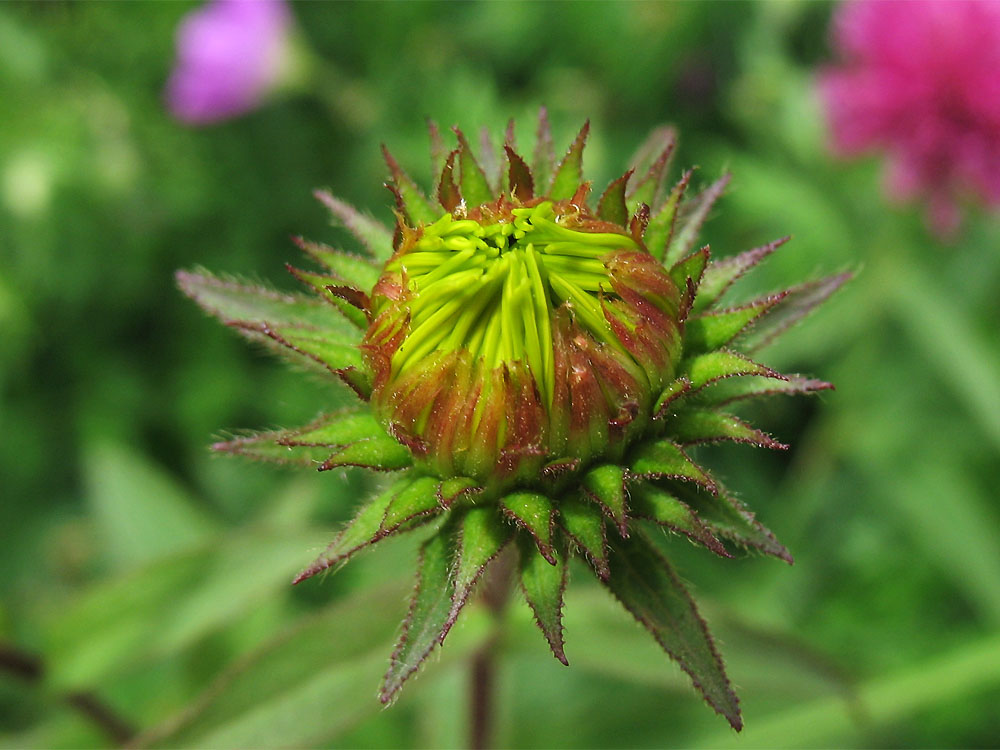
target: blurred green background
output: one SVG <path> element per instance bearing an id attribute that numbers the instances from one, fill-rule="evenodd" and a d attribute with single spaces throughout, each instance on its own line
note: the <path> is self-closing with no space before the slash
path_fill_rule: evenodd
<path id="1" fill-rule="evenodd" d="M 713 450 L 710 460 L 794 553 L 795 567 L 756 557 L 721 561 L 675 537 L 668 544 L 718 638 L 743 704 L 747 728 L 739 737 L 699 701 L 684 675 L 582 569 L 567 594 L 567 670 L 551 658 L 525 607 L 511 607 L 501 648 L 496 744 L 513 747 L 988 747 L 1000 740 L 1000 514 L 995 487 L 1000 478 L 1000 222 L 973 210 L 958 240 L 946 246 L 927 234 L 919 207 L 887 206 L 875 159 L 845 165 L 831 158 L 813 85 L 815 68 L 830 59 L 826 33 L 832 6 L 818 3 L 308 3 L 293 6 L 302 42 L 320 59 L 309 78 L 244 117 L 200 130 L 176 123 L 162 104 L 177 24 L 190 3 L 90 3 L 0 4 L 0 747 L 108 747 L 139 731 L 141 745 L 205 747 L 449 747 L 466 742 L 467 655 L 487 630 L 483 613 L 470 609 L 442 652 L 387 711 L 374 698 L 411 585 L 414 539 L 401 539 L 324 579 L 288 586 L 373 485 L 363 476 L 288 471 L 210 455 L 205 445 L 229 428 L 294 427 L 347 398 L 342 390 L 284 367 L 205 317 L 173 287 L 173 270 L 201 265 L 294 288 L 283 263 L 300 260 L 289 235 L 347 244 L 309 193 L 321 186 L 387 221 L 391 218 L 378 145 L 385 141 L 414 177 L 429 178 L 425 117 L 473 131 L 520 119 L 519 143 L 530 146 L 538 106 L 547 104 L 561 150 L 588 116 L 594 124 L 586 165 L 598 188 L 620 173 L 650 128 L 669 121 L 682 132 L 675 168 L 696 164 L 701 185 L 730 168 L 735 182 L 703 235 L 719 258 L 791 233 L 795 237 L 742 289 L 745 294 L 848 268 L 860 272 L 852 284 L 763 358 L 768 364 L 833 380 L 838 389 L 813 400 L 772 400 L 747 415 L 794 448 L 780 456 L 742 447 Z"/>

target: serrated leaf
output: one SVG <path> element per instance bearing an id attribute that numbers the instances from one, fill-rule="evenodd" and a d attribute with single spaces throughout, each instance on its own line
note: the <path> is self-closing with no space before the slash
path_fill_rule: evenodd
<path id="1" fill-rule="evenodd" d="M 560 524 L 570 538 L 586 555 L 601 578 L 606 579 L 609 574 L 606 537 L 603 514 L 594 504 L 571 497 L 563 497 L 559 503 L 559 518 Z"/>
<path id="2" fill-rule="evenodd" d="M 517 492 L 506 496 L 500 502 L 500 508 L 503 513 L 531 535 L 543 557 L 553 565 L 557 562 L 552 546 L 555 511 L 552 501 L 544 495 L 530 492 Z"/>
<path id="3" fill-rule="evenodd" d="M 340 224 L 354 235 L 361 244 L 379 261 L 384 262 L 389 259 L 393 252 L 392 231 L 376 219 L 366 215 L 324 190 L 316 190 L 314 195 L 331 213 Z"/>
<path id="4" fill-rule="evenodd" d="M 664 257 L 664 263 L 670 264 L 690 253 L 697 241 L 698 235 L 713 206 L 725 190 L 731 180 L 731 174 L 727 173 L 703 191 L 685 207 L 678 219 L 677 229 L 670 241 Z"/>
<path id="5" fill-rule="evenodd" d="M 380 690 L 379 698 L 384 703 L 390 702 L 405 682 L 419 667 L 442 638 L 451 608 L 454 589 L 452 576 L 454 549 L 448 534 L 439 532 L 428 539 L 421 548 L 418 564 L 417 582 L 400 638 L 390 660 L 390 666 Z"/>
<path id="6" fill-rule="evenodd" d="M 402 208 L 413 227 L 421 224 L 430 224 L 440 218 L 440 211 L 435 208 L 408 174 L 403 170 L 384 144 L 382 144 L 382 151 L 384 159 L 390 171 L 393 183 L 402 202 Z"/>
<path id="7" fill-rule="evenodd" d="M 629 213 L 625 199 L 625 195 L 628 182 L 634 171 L 630 170 L 621 177 L 611 182 L 599 199 L 597 210 L 597 214 L 600 219 L 622 226 L 629 220 Z"/>
<path id="8" fill-rule="evenodd" d="M 693 172 L 689 169 L 674 187 L 663 206 L 659 208 L 652 214 L 646 229 L 644 240 L 652 255 L 662 261 L 665 256 L 675 229 L 679 207 L 682 201 Z"/>
<path id="9" fill-rule="evenodd" d="M 379 535 L 387 535 L 398 529 L 405 524 L 420 517 L 433 515 L 441 511 L 437 496 L 440 480 L 435 477 L 419 477 L 397 494 L 393 498 L 387 507 L 379 529 Z"/>
<path id="10" fill-rule="evenodd" d="M 673 495 L 661 488 L 644 481 L 633 491 L 631 499 L 631 508 L 634 515 L 638 518 L 649 520 L 683 534 L 717 554 L 724 557 L 732 557 L 710 530 L 690 507 Z"/>
<path id="11" fill-rule="evenodd" d="M 667 478 L 677 479 L 698 484 L 710 492 L 716 492 L 716 483 L 704 470 L 690 459 L 679 446 L 667 439 L 645 442 L 637 447 L 631 453 L 630 468 L 632 473 L 644 477 Z"/>
<path id="12" fill-rule="evenodd" d="M 731 441 L 751 444 L 755 446 L 786 450 L 788 446 L 776 441 L 771 437 L 734 416 L 707 409 L 688 408 L 681 411 L 670 419 L 667 428 L 672 438 L 682 445 L 706 442 Z"/>
<path id="13" fill-rule="evenodd" d="M 753 328 L 744 338 L 741 348 L 747 351 L 755 351 L 771 343 L 780 335 L 811 312 L 828 298 L 852 277 L 852 273 L 846 272 L 796 286 L 787 290 L 781 300 L 773 306 L 755 323 Z"/>
<path id="14" fill-rule="evenodd" d="M 743 332 L 751 328 L 754 323 L 780 302 L 784 295 L 780 294 L 759 299 L 740 307 L 711 312 L 688 318 L 685 323 L 684 338 L 684 351 L 693 353 L 713 351 L 728 344 Z"/>
<path id="15" fill-rule="evenodd" d="M 791 238 L 786 236 L 765 245 L 744 252 L 732 257 L 710 263 L 706 269 L 699 286 L 693 309 L 696 313 L 706 309 L 719 299 L 737 279 L 758 264 L 775 250 L 787 242 Z"/>
<path id="16" fill-rule="evenodd" d="M 536 186 L 540 190 L 550 183 L 555 165 L 555 160 L 552 135 L 547 110 L 544 106 L 540 108 L 533 159 L 532 172 Z"/>
<path id="17" fill-rule="evenodd" d="M 319 469 L 325 471 L 339 467 L 354 466 L 380 471 L 391 471 L 404 469 L 412 465 L 412 456 L 405 447 L 387 435 L 385 438 L 371 438 L 357 441 L 338 450 L 326 459 Z"/>
<path id="18" fill-rule="evenodd" d="M 563 596 L 567 580 L 568 569 L 566 555 L 560 550 L 553 548 L 553 554 L 557 560 L 554 564 L 540 554 L 537 546 L 522 536 L 519 540 L 520 561 L 519 568 L 521 589 L 535 617 L 536 623 L 546 639 L 554 656 L 565 665 L 569 664 L 565 655 L 562 631 L 562 618 Z"/>
<path id="19" fill-rule="evenodd" d="M 669 275 L 680 290 L 684 291 L 688 286 L 689 279 L 696 288 L 709 261 L 709 253 L 708 248 L 704 247 L 692 253 L 679 261 L 670 268 Z"/>
<path id="20" fill-rule="evenodd" d="M 380 268 L 369 259 L 357 254 L 342 252 L 322 243 L 313 242 L 300 237 L 294 237 L 293 240 L 298 247 L 317 263 L 323 266 L 339 279 L 369 293 L 379 278 Z"/>
<path id="21" fill-rule="evenodd" d="M 787 549 L 777 541 L 773 533 L 762 524 L 736 499 L 722 490 L 714 494 L 701 491 L 693 485 L 676 482 L 666 482 L 669 492 L 680 498 L 697 513 L 700 520 L 717 536 L 745 547 L 753 548 L 792 564 L 793 559 Z"/>
<path id="22" fill-rule="evenodd" d="M 353 325 L 361 331 L 366 330 L 369 322 L 365 311 L 340 296 L 333 294 L 330 287 L 338 285 L 341 281 L 337 277 L 329 275 L 305 271 L 286 264 L 287 270 L 300 281 L 311 288 L 325 300 L 332 305 Z"/>
<path id="23" fill-rule="evenodd" d="M 830 390 L 835 387 L 827 382 L 798 375 L 783 375 L 784 380 L 777 380 L 772 377 L 758 376 L 735 377 L 714 382 L 700 390 L 695 398 L 696 403 L 716 406 L 721 406 L 737 400 L 781 394 L 790 395 L 809 394 L 824 390 Z"/>
<path id="24" fill-rule="evenodd" d="M 530 169 L 520 155 L 509 145 L 505 144 L 504 149 L 508 164 L 508 173 L 507 188 L 511 194 L 519 200 L 526 201 L 534 198 L 534 180 Z"/>
<path id="25" fill-rule="evenodd" d="M 588 120 L 581 129 L 556 169 L 552 179 L 551 187 L 547 196 L 554 200 L 563 200 L 571 198 L 583 181 L 582 162 L 583 151 L 589 131 L 590 125 Z"/>
<path id="26" fill-rule="evenodd" d="M 784 376 L 740 354 L 726 350 L 720 350 L 683 359 L 680 365 L 680 374 L 690 381 L 692 390 L 697 390 L 708 384 L 728 378 L 742 376 L 761 376 L 785 381 Z"/>
<path id="27" fill-rule="evenodd" d="M 489 202 L 495 198 L 485 174 L 473 155 L 471 148 L 466 138 L 460 129 L 456 127 L 452 129 L 458 138 L 459 182 L 461 195 L 469 209 Z"/>
<path id="28" fill-rule="evenodd" d="M 624 467 L 614 464 L 603 464 L 595 467 L 587 471 L 581 479 L 581 485 L 593 499 L 597 501 L 609 517 L 618 527 L 623 536 L 628 536 L 627 512 L 626 473 Z"/>
<path id="29" fill-rule="evenodd" d="M 689 675 L 708 703 L 737 730 L 742 728 L 739 702 L 731 686 L 711 636 L 692 599 L 668 562 L 640 532 L 625 540 L 617 540 L 611 544 L 611 576 L 606 585 L 632 615 L 649 630 L 658 643 Z"/>

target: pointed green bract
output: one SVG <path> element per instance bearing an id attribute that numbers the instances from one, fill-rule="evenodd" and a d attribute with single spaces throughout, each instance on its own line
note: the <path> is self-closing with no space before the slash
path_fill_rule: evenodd
<path id="1" fill-rule="evenodd" d="M 439 642 L 445 629 L 452 603 L 453 584 L 451 574 L 454 554 L 449 536 L 443 533 L 437 533 L 429 538 L 422 546 L 419 557 L 417 581 L 401 636 L 391 657 L 389 669 L 385 676 L 379 695 L 380 700 L 384 703 L 390 702 L 405 682 L 419 667 Z"/>
<path id="2" fill-rule="evenodd" d="M 649 520 L 683 534 L 721 556 L 731 557 L 720 542 L 692 509 L 672 494 L 645 481 L 633 492 L 630 507 L 635 516 Z"/>
<path id="3" fill-rule="evenodd" d="M 360 331 L 366 330 L 369 322 L 364 310 L 352 304 L 342 297 L 334 294 L 331 288 L 339 284 L 340 280 L 333 276 L 305 271 L 286 265 L 289 272 L 299 280 L 311 288 L 319 295 L 333 306 L 353 325 Z"/>
<path id="4" fill-rule="evenodd" d="M 326 191 L 320 190 L 314 192 L 315 197 L 328 208 L 338 222 L 354 235 L 358 240 L 373 256 L 377 260 L 384 263 L 393 253 L 392 238 L 392 232 L 378 221 L 361 213 L 349 205 L 338 199 Z"/>
<path id="5" fill-rule="evenodd" d="M 678 228 L 671 239 L 663 260 L 669 264 L 687 255 L 695 245 L 700 230 L 713 206 L 725 190 L 731 180 L 731 175 L 727 173 L 707 188 L 694 199 L 688 211 L 679 217 Z"/>
<path id="6" fill-rule="evenodd" d="M 784 375 L 782 380 L 764 376 L 735 377 L 714 382 L 700 390 L 693 400 L 700 404 L 719 406 L 739 400 L 774 395 L 788 395 L 809 394 L 833 389 L 833 384 L 800 375 Z"/>
<path id="7" fill-rule="evenodd" d="M 389 534 L 415 518 L 436 514 L 441 510 L 437 498 L 437 492 L 440 482 L 436 477 L 421 477 L 414 480 L 395 496 L 387 507 L 379 530 L 379 534 Z"/>
<path id="8" fill-rule="evenodd" d="M 691 381 L 686 377 L 680 377 L 669 383 L 658 398 L 654 405 L 653 412 L 654 418 L 661 419 L 670 412 L 674 403 L 683 397 L 691 388 Z"/>
<path id="9" fill-rule="evenodd" d="M 710 352 L 681 360 L 681 372 L 690 381 L 692 390 L 696 390 L 708 384 L 727 378 L 739 376 L 761 376 L 783 380 L 784 376 L 740 354 L 725 350 Z"/>
<path id="10" fill-rule="evenodd" d="M 665 438 L 654 442 L 648 442 L 637 447 L 632 453 L 630 467 L 632 472 L 637 475 L 660 478 L 673 478 L 691 482 L 699 485 L 713 493 L 716 488 L 714 480 L 700 467 L 691 460 L 678 445 Z"/>
<path id="11" fill-rule="evenodd" d="M 708 263 L 709 255 L 707 248 L 702 248 L 677 262 L 670 270 L 671 277 L 680 290 L 685 290 L 689 279 L 696 288 Z"/>
<path id="12" fill-rule="evenodd" d="M 528 532 L 534 540 L 542 556 L 554 566 L 557 561 L 552 544 L 554 517 L 555 511 L 552 501 L 544 495 L 530 492 L 517 492 L 506 496 L 500 502 L 501 510 L 519 526 Z"/>
<path id="13" fill-rule="evenodd" d="M 211 447 L 213 451 L 274 463 L 315 468 L 328 458 L 331 449 L 324 446 L 300 445 L 290 446 L 278 441 L 294 433 L 282 431 L 258 433 L 215 443 Z"/>
<path id="14" fill-rule="evenodd" d="M 554 149 L 551 129 L 546 108 L 541 107 L 539 114 L 532 168 L 536 188 L 543 191 L 545 187 L 550 184 L 555 165 Z"/>
<path id="15" fill-rule="evenodd" d="M 589 131 L 589 120 L 582 128 L 553 175 L 551 188 L 548 193 L 549 197 L 555 200 L 562 200 L 571 198 L 583 180 L 582 167 L 582 157 L 583 151 Z"/>
<path id="16" fill-rule="evenodd" d="M 357 441 L 337 451 L 326 460 L 319 469 L 324 471 L 339 467 L 351 466 L 368 468 L 379 471 L 388 471 L 404 469 L 412 465 L 412 457 L 406 448 L 388 436 L 384 438 L 373 438 Z"/>
<path id="17" fill-rule="evenodd" d="M 554 656 L 562 663 L 568 667 L 568 661 L 565 655 L 562 631 L 562 617 L 563 597 L 567 576 L 567 560 L 565 554 L 560 550 L 553 548 L 554 563 L 541 555 L 536 545 L 529 539 L 521 537 L 519 541 L 520 561 L 519 569 L 521 589 L 535 616 L 536 622 L 546 639 Z"/>
<path id="18" fill-rule="evenodd" d="M 714 709 L 726 718 L 734 729 L 742 729 L 739 702 L 732 688 L 712 639 L 690 596 L 667 561 L 640 532 L 627 539 L 615 541 L 611 546 L 611 577 L 606 585 L 631 614 L 650 631 L 658 643 L 690 676 L 695 686 Z"/>
<path id="19" fill-rule="evenodd" d="M 454 128 L 459 141 L 459 181 L 462 197 L 468 206 L 472 207 L 486 203 L 493 199 L 493 193 L 485 174 L 473 155 L 467 140 L 459 129 Z"/>
<path id="20" fill-rule="evenodd" d="M 584 488 L 601 506 L 610 518 L 618 527 L 623 535 L 627 535 L 628 531 L 627 522 L 627 509 L 626 505 L 627 497 L 625 485 L 626 475 L 624 467 L 614 464 L 604 464 L 595 467 L 586 472 L 581 479 L 581 483 Z"/>
<path id="21" fill-rule="evenodd" d="M 466 477 L 451 477 L 441 481 L 437 492 L 438 500 L 442 507 L 449 508 L 458 498 L 481 491 L 481 489 L 476 481 Z"/>
<path id="22" fill-rule="evenodd" d="M 455 571 L 455 596 L 456 602 L 465 600 L 472 586 L 476 582 L 486 566 L 501 550 L 514 534 L 514 530 L 511 525 L 504 522 L 493 506 L 489 505 L 471 507 L 464 512 L 459 523 L 459 532 L 458 555 Z"/>
<path id="23" fill-rule="evenodd" d="M 383 144 L 382 148 L 385 161 L 390 170 L 393 183 L 403 203 L 403 209 L 414 226 L 431 223 L 438 218 L 439 212 L 409 176 L 401 167 Z"/>
<path id="24" fill-rule="evenodd" d="M 588 558 L 601 578 L 606 579 L 609 574 L 606 537 L 603 514 L 593 503 L 570 497 L 562 497 L 559 503 L 559 523 L 570 538 Z"/>
<path id="25" fill-rule="evenodd" d="M 353 253 L 342 252 L 321 243 L 312 242 L 301 237 L 296 237 L 292 239 L 301 250 L 318 264 L 325 267 L 330 273 L 345 283 L 352 285 L 365 292 L 370 292 L 377 281 L 381 272 L 379 267 L 369 259 Z"/>
<path id="26" fill-rule="evenodd" d="M 782 295 L 773 295 L 736 308 L 712 312 L 689 318 L 685 323 L 684 346 L 686 352 L 697 353 L 709 352 L 727 345 L 782 300 Z"/>
<path id="27" fill-rule="evenodd" d="M 729 441 L 740 442 L 768 448 L 785 449 L 789 447 L 776 441 L 771 437 L 734 416 L 707 409 L 687 408 L 669 420 L 669 430 L 673 438 L 681 445 L 706 442 Z"/>
<path id="28" fill-rule="evenodd" d="M 612 182 L 607 188 L 600 198 L 597 207 L 597 214 L 602 220 L 625 226 L 629 217 L 625 199 L 625 194 L 628 181 L 632 174 L 631 170 L 626 174 Z"/>
<path id="29" fill-rule="evenodd" d="M 672 190 L 663 206 L 657 209 L 651 216 L 645 235 L 645 242 L 652 255 L 659 260 L 663 261 L 675 230 L 678 210 L 693 172 L 689 170 L 682 177 Z"/>
<path id="30" fill-rule="evenodd" d="M 383 439 L 389 437 L 374 417 L 371 412 L 360 408 L 350 408 L 322 416 L 306 427 L 286 432 L 283 437 L 277 438 L 280 444 L 288 446 L 324 446 L 329 448 L 343 446 L 367 439 Z"/>
<path id="31" fill-rule="evenodd" d="M 746 337 L 742 347 L 748 351 L 755 351 L 771 343 L 786 330 L 798 322 L 826 300 L 853 276 L 847 272 L 797 286 L 787 290 L 780 301 L 769 309 L 766 315 L 756 322 L 752 331 Z"/>
<path id="32" fill-rule="evenodd" d="M 662 128 L 654 132 L 651 140 L 656 156 L 647 170 L 634 185 L 628 194 L 628 206 L 630 211 L 635 212 L 642 203 L 654 208 L 660 195 L 667 171 L 676 143 L 676 134 L 671 128 Z"/>
<path id="33" fill-rule="evenodd" d="M 760 247 L 749 250 L 732 257 L 710 263 L 703 276 L 694 305 L 694 311 L 699 312 L 709 307 L 717 301 L 736 280 L 759 263 L 776 249 L 787 242 L 791 237 L 785 237 Z"/>

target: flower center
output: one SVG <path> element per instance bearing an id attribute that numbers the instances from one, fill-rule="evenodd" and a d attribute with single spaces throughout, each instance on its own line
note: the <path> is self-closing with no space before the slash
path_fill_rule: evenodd
<path id="1" fill-rule="evenodd" d="M 390 262 L 387 270 L 400 271 L 409 292 L 409 334 L 392 356 L 391 367 L 393 377 L 410 363 L 418 362 L 435 351 L 467 350 L 473 362 L 480 359 L 490 370 L 512 362 L 525 362 L 548 404 L 552 401 L 555 375 L 551 322 L 552 310 L 566 303 L 573 311 L 577 322 L 599 340 L 619 351 L 623 347 L 607 323 L 602 304 L 603 297 L 614 292 L 603 257 L 616 250 L 637 250 L 638 244 L 626 234 L 578 231 L 567 226 L 570 215 L 557 215 L 550 200 L 531 207 L 513 208 L 508 217 L 488 226 L 471 219 L 455 219 L 450 213 L 425 228 L 413 246 Z"/>

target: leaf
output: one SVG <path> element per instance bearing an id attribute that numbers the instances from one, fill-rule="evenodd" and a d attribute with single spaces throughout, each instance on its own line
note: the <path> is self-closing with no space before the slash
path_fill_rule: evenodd
<path id="1" fill-rule="evenodd" d="M 405 469 L 412 464 L 412 457 L 408 449 L 389 436 L 357 441 L 338 450 L 324 461 L 318 470 L 325 471 L 338 467 L 350 466 L 361 467 L 379 471 L 389 471 Z"/>
<path id="2" fill-rule="evenodd" d="M 718 311 L 714 311 L 688 318 L 685 323 L 684 336 L 684 351 L 692 353 L 713 351 L 728 344 L 743 332 L 751 328 L 755 322 L 782 300 L 784 294 L 778 294 L 756 300 L 743 306 Z"/>
<path id="3" fill-rule="evenodd" d="M 384 159 L 390 171 L 393 183 L 403 204 L 403 209 L 412 226 L 416 226 L 420 224 L 430 224 L 440 218 L 440 211 L 434 208 L 430 202 L 417 185 L 401 167 L 383 143 L 382 150 Z"/>
<path id="4" fill-rule="evenodd" d="M 532 172 L 536 186 L 539 190 L 544 190 L 544 186 L 549 184 L 554 170 L 555 160 L 552 135 L 547 110 L 544 106 L 539 109 L 539 114 L 532 168 Z"/>
<path id="5" fill-rule="evenodd" d="M 582 162 L 582 156 L 587 137 L 589 133 L 590 124 L 588 120 L 583 126 L 556 169 L 548 195 L 552 200 L 564 200 L 572 198 L 576 191 L 583 181 Z"/>
<path id="6" fill-rule="evenodd" d="M 588 470 L 581 479 L 581 485 L 587 492 L 604 510 L 607 515 L 618 526 L 620 533 L 624 536 L 628 536 L 627 511 L 626 475 L 624 467 L 614 464 L 603 464 Z"/>
<path id="7" fill-rule="evenodd" d="M 764 245 L 744 252 L 732 257 L 710 263 L 702 278 L 694 304 L 694 312 L 699 312 L 709 307 L 721 297 L 737 279 L 758 264 L 775 250 L 790 240 L 790 235 Z"/>
<path id="8" fill-rule="evenodd" d="M 731 180 L 731 174 L 727 173 L 703 191 L 689 204 L 685 204 L 686 210 L 682 210 L 678 221 L 679 229 L 671 239 L 664 257 L 664 263 L 670 264 L 687 255 L 696 244 L 699 232 L 713 206 L 725 190 Z"/>
<path id="9" fill-rule="evenodd" d="M 690 676 L 694 685 L 702 694 L 707 702 L 738 731 L 743 728 L 738 699 L 733 691 L 711 636 L 692 599 L 667 561 L 640 532 L 625 540 L 617 540 L 611 546 L 611 576 L 606 585 L 632 615 L 649 630 L 658 643 Z"/>
<path id="10" fill-rule="evenodd" d="M 811 312 L 828 298 L 853 276 L 850 271 L 793 287 L 786 291 L 782 299 L 768 310 L 767 314 L 756 322 L 752 331 L 745 337 L 741 347 L 747 351 L 755 351 L 771 343 L 780 335 Z"/>
<path id="11" fill-rule="evenodd" d="M 518 492 L 505 496 L 500 502 L 500 508 L 503 513 L 532 536 L 542 556 L 552 564 L 556 566 L 557 560 L 552 546 L 555 511 L 552 501 L 544 495 L 530 492 Z"/>
<path id="12" fill-rule="evenodd" d="M 514 534 L 514 528 L 503 521 L 496 508 L 491 505 L 471 507 L 464 513 L 459 522 L 458 539 L 458 549 L 454 575 L 454 591 L 451 609 L 441 636 L 442 640 L 454 623 L 474 587 L 487 567 L 499 554 Z"/>
<path id="13" fill-rule="evenodd" d="M 345 283 L 355 286 L 363 291 L 370 292 L 380 276 L 380 268 L 369 259 L 359 255 L 339 251 L 324 244 L 310 241 L 300 237 L 292 237 L 295 244 L 317 263 L 325 267 L 333 275 Z"/>
<path id="14" fill-rule="evenodd" d="M 545 637 L 554 656 L 565 665 L 570 665 L 565 655 L 562 631 L 562 619 L 563 596 L 567 580 L 568 565 L 565 554 L 553 547 L 553 553 L 557 561 L 553 564 L 539 552 L 538 547 L 525 537 L 521 537 L 519 541 L 520 561 L 519 568 L 521 589 L 534 614 L 536 623 Z"/>
<path id="15" fill-rule="evenodd" d="M 597 214 L 600 219 L 622 226 L 629 220 L 629 214 L 625 199 L 625 193 L 629 178 L 633 175 L 633 170 L 629 170 L 621 177 L 611 182 L 599 199 L 597 210 Z"/>
<path id="16" fill-rule="evenodd" d="M 455 127 L 453 130 L 458 138 L 459 146 L 458 152 L 459 164 L 459 181 L 461 195 L 469 209 L 489 202 L 495 198 L 484 173 L 475 158 L 467 139 L 459 128 Z"/>
<path id="17" fill-rule="evenodd" d="M 689 169 L 683 175 L 680 181 L 675 185 L 663 206 L 658 209 L 651 217 L 646 230 L 644 240 L 652 255 L 659 260 L 663 261 L 675 229 L 678 211 L 693 172 Z"/>
<path id="18" fill-rule="evenodd" d="M 393 253 L 392 232 L 385 225 L 373 218 L 363 214 L 356 209 L 340 200 L 325 190 L 316 190 L 314 195 L 331 213 L 340 224 L 354 235 L 357 239 L 372 255 L 375 259 L 381 262 L 386 262 Z"/>
<path id="19" fill-rule="evenodd" d="M 729 441 L 752 444 L 756 446 L 782 450 L 787 450 L 788 446 L 777 441 L 761 431 L 756 429 L 734 416 L 707 409 L 695 409 L 689 408 L 680 411 L 668 421 L 668 430 L 672 437 L 681 445 L 709 442 Z"/>
<path id="20" fill-rule="evenodd" d="M 394 497 L 387 507 L 379 529 L 379 535 L 387 535 L 392 533 L 408 522 L 421 517 L 433 515 L 440 511 L 437 492 L 441 482 L 435 477 L 424 477 L 415 478 L 411 483 Z"/>
<path id="21" fill-rule="evenodd" d="M 717 554 L 727 558 L 732 556 L 691 508 L 673 495 L 648 482 L 641 482 L 632 494 L 631 509 L 635 517 L 649 520 L 683 534 Z"/>
<path id="22" fill-rule="evenodd" d="M 599 577 L 606 580 L 609 574 L 607 551 L 607 543 L 603 515 L 593 504 L 573 497 L 563 497 L 559 503 L 559 519 L 562 527 L 570 538 L 586 555 L 594 567 Z"/>
<path id="23" fill-rule="evenodd" d="M 720 350 L 683 359 L 680 365 L 680 374 L 690 381 L 692 390 L 697 390 L 706 385 L 728 378 L 740 376 L 762 376 L 779 380 L 786 380 L 784 376 L 740 354 L 727 350 Z"/>
<path id="24" fill-rule="evenodd" d="M 419 557 L 417 581 L 400 638 L 390 660 L 390 666 L 379 693 L 379 699 L 384 703 L 389 703 L 398 692 L 407 679 L 416 671 L 445 634 L 454 595 L 454 583 L 451 576 L 454 556 L 453 546 L 448 534 L 439 531 L 422 544 Z"/>
<path id="25" fill-rule="evenodd" d="M 670 493 L 681 499 L 697 513 L 700 520 L 716 535 L 745 547 L 753 548 L 792 564 L 793 558 L 786 548 L 779 543 L 772 532 L 755 519 L 754 514 L 749 511 L 736 499 L 721 489 L 715 494 L 702 491 L 693 485 L 677 482 L 666 482 L 665 485 Z"/>
<path id="26" fill-rule="evenodd" d="M 679 446 L 667 439 L 642 443 L 632 451 L 630 463 L 631 472 L 640 476 L 656 478 L 671 478 L 694 483 L 713 493 L 717 491 L 715 481 L 699 466 L 692 461 Z"/>

